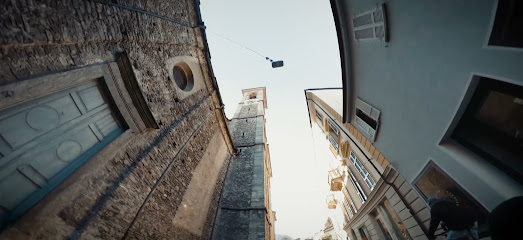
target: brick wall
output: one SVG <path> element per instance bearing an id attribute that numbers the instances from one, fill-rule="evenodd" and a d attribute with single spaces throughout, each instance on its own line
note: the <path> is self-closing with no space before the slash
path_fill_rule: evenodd
<path id="1" fill-rule="evenodd" d="M 216 133 L 223 134 L 220 124 L 221 119 L 214 107 L 219 106 L 211 95 L 213 90 L 212 77 L 208 69 L 201 29 L 182 26 L 172 21 L 177 21 L 190 26 L 197 25 L 198 16 L 192 0 L 180 1 L 115 1 L 120 4 L 148 11 L 152 14 L 147 14 L 93 1 L 38 1 L 8 1 L 0 6 L 0 78 L 0 86 L 23 81 L 31 81 L 34 77 L 107 62 L 116 61 L 116 52 L 127 51 L 137 80 L 149 107 L 160 128 L 117 139 L 118 146 L 103 161 L 95 163 L 88 162 L 25 215 L 3 229 L 0 238 L 11 239 L 59 239 L 73 236 L 85 239 L 106 239 L 121 238 L 125 235 L 131 239 L 160 238 L 179 239 L 207 239 L 211 231 L 220 192 L 230 154 L 226 156 L 222 167 L 214 170 L 220 172 L 217 181 L 208 183 L 213 188 L 210 206 L 204 226 L 199 235 L 185 229 L 173 227 L 171 223 L 192 180 L 192 173 L 209 146 L 211 137 Z M 186 98 L 178 96 L 166 65 L 167 60 L 177 56 L 190 56 L 198 59 L 204 78 L 205 87 Z M 163 19 L 154 15 L 161 15 L 171 20 Z M 223 136 L 220 141 L 227 141 L 227 136 Z M 171 168 L 167 168 L 175 158 Z"/>

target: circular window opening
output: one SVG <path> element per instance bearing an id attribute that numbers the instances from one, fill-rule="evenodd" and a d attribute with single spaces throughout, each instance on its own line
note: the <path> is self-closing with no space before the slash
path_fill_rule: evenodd
<path id="1" fill-rule="evenodd" d="M 180 63 L 173 67 L 173 78 L 176 84 L 181 90 L 186 91 L 191 91 L 194 85 L 194 81 L 192 73 L 188 65 L 184 63 Z"/>

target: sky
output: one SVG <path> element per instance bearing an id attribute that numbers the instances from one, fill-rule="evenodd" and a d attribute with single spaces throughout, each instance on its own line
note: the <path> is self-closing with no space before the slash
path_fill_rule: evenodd
<path id="1" fill-rule="evenodd" d="M 318 166 L 323 166 L 323 155 L 315 155 L 304 90 L 310 88 L 341 87 L 341 71 L 337 36 L 329 1 L 303 0 L 266 0 L 262 1 L 242 0 L 225 0 L 219 1 L 201 0 L 202 17 L 206 27 L 211 56 L 211 61 L 225 106 L 226 116 L 231 119 L 242 96 L 241 89 L 266 86 L 267 90 L 266 130 L 270 151 L 273 176 L 271 180 L 271 188 L 273 209 L 276 213 L 276 233 L 299 238 L 310 237 L 323 228 L 326 218 L 325 192 L 328 191 L 327 176 L 325 171 L 320 171 Z M 229 38 L 272 59 L 284 61 L 284 67 L 273 69 L 270 63 L 260 56 L 218 35 Z"/>

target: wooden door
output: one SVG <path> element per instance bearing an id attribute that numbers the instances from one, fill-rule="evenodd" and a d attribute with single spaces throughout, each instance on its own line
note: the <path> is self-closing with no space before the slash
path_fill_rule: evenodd
<path id="1" fill-rule="evenodd" d="M 22 214 L 35 204 L 82 164 L 123 131 L 124 127 L 119 120 L 118 114 L 111 108 L 109 98 L 100 82 L 95 80 L 85 84 L 43 97 L 25 102 L 13 107 L 0 111 L 0 227 L 8 221 Z"/>

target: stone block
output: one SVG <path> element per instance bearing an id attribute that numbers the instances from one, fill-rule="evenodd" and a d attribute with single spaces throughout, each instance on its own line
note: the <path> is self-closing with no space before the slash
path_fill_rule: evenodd
<path id="1" fill-rule="evenodd" d="M 408 231 L 411 236 L 412 237 L 416 237 L 422 235 L 424 235 L 424 233 L 420 227 L 419 226 L 415 226 L 413 227 L 408 229 Z"/>
<path id="2" fill-rule="evenodd" d="M 428 238 L 424 235 L 419 235 L 421 236 L 414 237 L 413 240 L 428 240 Z"/>
<path id="3" fill-rule="evenodd" d="M 401 201 L 400 201 L 395 205 L 394 206 L 394 211 L 398 212 L 397 213 L 402 211 L 406 208 L 405 204 Z"/>
<path id="4" fill-rule="evenodd" d="M 396 179 L 395 179 L 393 183 L 397 188 L 401 187 L 405 181 L 403 177 L 399 174 L 398 175 Z"/>
<path id="5" fill-rule="evenodd" d="M 395 193 L 395 192 L 393 188 L 391 187 L 389 187 L 389 188 L 385 194 L 385 195 L 389 200 Z"/>
<path id="6" fill-rule="evenodd" d="M 407 193 L 412 190 L 412 188 L 409 183 L 405 181 L 399 188 L 399 192 L 402 196 L 406 196 Z"/>
<path id="7" fill-rule="evenodd" d="M 411 213 L 410 213 L 408 208 L 405 208 L 405 209 L 399 212 L 398 215 L 400 218 L 400 219 L 404 220 L 402 219 L 409 219 L 407 218 L 412 217 Z"/>
<path id="8" fill-rule="evenodd" d="M 394 192 L 394 193 L 390 199 L 389 197 L 389 201 L 393 206 L 396 205 L 399 201 L 400 203 L 400 199 L 398 195 L 396 195 L 398 194 Z"/>
<path id="9" fill-rule="evenodd" d="M 406 228 L 410 228 L 414 226 L 418 225 L 414 218 L 412 217 L 410 217 L 405 220 L 403 220 L 403 224 L 404 224 Z"/>
<path id="10" fill-rule="evenodd" d="M 430 227 L 430 219 L 426 219 L 428 220 L 423 221 L 423 226 L 424 224 L 427 229 Z M 441 225 L 437 227 L 439 228 L 437 229 L 441 229 Z"/>
<path id="11" fill-rule="evenodd" d="M 409 204 L 413 202 L 417 199 L 419 198 L 419 196 L 415 190 L 413 188 L 412 190 L 408 192 L 405 196 L 405 199 Z"/>
<path id="12" fill-rule="evenodd" d="M 430 210 L 429 208 L 425 208 L 423 209 L 419 212 L 417 214 L 419 218 L 421 221 L 425 221 L 429 219 L 430 219 Z"/>
<path id="13" fill-rule="evenodd" d="M 419 212 L 425 208 L 429 207 L 428 206 L 426 202 L 420 198 L 417 198 L 412 204 L 411 202 L 411 206 L 414 212 Z"/>

